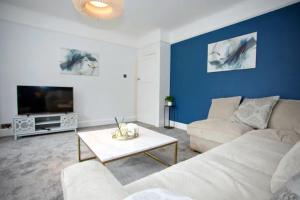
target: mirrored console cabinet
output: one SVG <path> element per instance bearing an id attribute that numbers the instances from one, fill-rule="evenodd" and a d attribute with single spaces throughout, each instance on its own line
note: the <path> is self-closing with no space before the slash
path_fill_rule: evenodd
<path id="1" fill-rule="evenodd" d="M 43 134 L 54 133 L 66 131 L 76 131 L 78 127 L 78 114 L 74 113 L 69 113 L 65 114 L 59 114 L 27 115 L 23 115 L 13 118 L 13 125 L 14 137 L 16 141 L 19 137 L 32 135 Z"/>

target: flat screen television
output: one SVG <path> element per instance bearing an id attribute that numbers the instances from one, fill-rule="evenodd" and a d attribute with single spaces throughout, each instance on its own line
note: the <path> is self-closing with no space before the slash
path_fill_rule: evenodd
<path id="1" fill-rule="evenodd" d="M 18 113 L 19 115 L 26 114 L 36 114 L 57 113 L 64 113 L 73 112 L 73 87 L 59 87 L 27 86 L 17 86 L 17 95 Z"/>

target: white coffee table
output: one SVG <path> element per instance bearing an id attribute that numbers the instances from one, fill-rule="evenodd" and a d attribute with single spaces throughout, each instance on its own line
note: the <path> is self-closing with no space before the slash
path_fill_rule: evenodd
<path id="1" fill-rule="evenodd" d="M 161 134 L 157 132 L 141 127 L 139 127 L 139 137 L 134 139 L 123 141 L 112 139 L 112 133 L 117 129 L 115 128 L 100 130 L 81 132 L 78 133 L 78 156 L 79 162 L 87 160 L 92 159 L 98 158 L 103 164 L 124 158 L 143 153 L 153 159 L 167 166 L 171 166 L 152 154 L 149 153 L 149 151 L 171 145 L 175 145 L 174 154 L 174 164 L 178 163 L 177 162 L 177 158 L 178 140 L 175 138 Z M 95 154 L 95 157 L 81 159 L 80 140 Z"/>

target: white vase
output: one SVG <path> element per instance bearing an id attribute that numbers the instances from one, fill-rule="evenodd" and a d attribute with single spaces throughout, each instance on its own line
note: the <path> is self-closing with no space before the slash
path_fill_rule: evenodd
<path id="1" fill-rule="evenodd" d="M 173 102 L 168 101 L 167 104 L 168 106 L 172 106 Z"/>

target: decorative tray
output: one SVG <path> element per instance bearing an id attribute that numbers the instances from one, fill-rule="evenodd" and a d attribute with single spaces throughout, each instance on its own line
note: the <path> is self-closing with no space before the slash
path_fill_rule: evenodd
<path id="1" fill-rule="evenodd" d="M 112 133 L 112 138 L 118 140 L 128 140 L 136 138 L 139 136 L 138 129 L 138 125 L 131 123 L 128 124 L 124 123 L 119 123 L 116 117 L 115 120 L 118 128 Z"/>
<path id="2" fill-rule="evenodd" d="M 118 140 L 128 140 L 133 139 L 138 137 L 138 134 L 136 133 L 122 131 L 122 132 L 121 134 L 119 130 L 117 130 L 112 134 L 112 138 Z"/>

